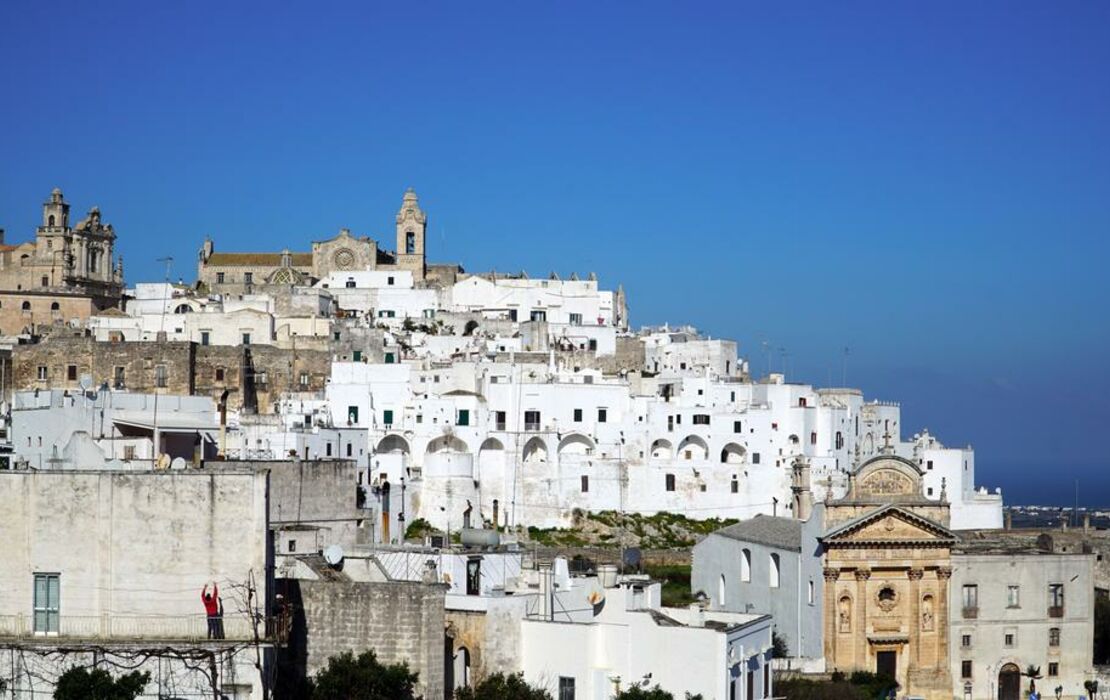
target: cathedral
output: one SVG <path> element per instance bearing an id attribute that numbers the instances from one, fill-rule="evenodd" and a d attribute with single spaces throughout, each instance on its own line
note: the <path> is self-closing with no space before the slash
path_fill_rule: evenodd
<path id="1" fill-rule="evenodd" d="M 74 226 L 70 226 L 70 207 L 57 187 L 43 205 L 42 221 L 33 241 L 7 246 L 0 231 L 0 332 L 8 335 L 33 332 L 36 326 L 70 322 L 83 322 L 96 313 L 119 305 L 122 297 L 123 277 L 122 260 L 113 261 L 113 251 L 116 235 L 112 226 L 102 222 L 99 208 L 94 207 Z"/>
<path id="2" fill-rule="evenodd" d="M 395 218 L 396 248 L 393 252 L 379 248 L 377 241 L 367 236 L 356 236 L 344 228 L 334 238 L 313 242 L 311 252 L 217 252 L 212 241 L 208 238 L 199 252 L 197 281 L 199 285 L 211 292 L 234 293 L 247 293 L 291 286 L 310 286 L 335 274 L 368 271 L 405 271 L 411 273 L 416 284 L 431 286 L 454 283 L 461 270 L 457 265 L 429 265 L 426 259 L 427 216 L 420 207 L 416 193 L 410 187 L 404 194 L 401 207 Z"/>

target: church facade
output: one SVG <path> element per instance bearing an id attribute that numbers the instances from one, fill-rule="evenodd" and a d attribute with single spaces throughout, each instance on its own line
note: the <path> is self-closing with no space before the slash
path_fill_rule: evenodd
<path id="1" fill-rule="evenodd" d="M 864 463 L 852 477 L 846 497 L 826 504 L 827 531 L 824 537 L 825 653 L 827 669 L 848 672 L 858 670 L 882 673 L 895 677 L 903 694 L 936 699 L 953 697 L 949 661 L 949 581 L 952 575 L 952 549 L 957 537 L 949 530 L 949 507 L 943 495 L 939 502 L 924 498 L 921 469 L 911 461 L 884 453 Z"/>
<path id="2" fill-rule="evenodd" d="M 122 298 L 123 280 L 122 260 L 112 260 L 116 235 L 112 226 L 103 222 L 98 206 L 91 208 L 86 217 L 70 226 L 70 207 L 60 189 L 55 188 L 42 207 L 42 221 L 33 240 L 14 245 L 6 245 L 0 233 L 0 333 L 7 335 L 33 333 L 36 327 L 69 322 L 84 322 L 92 315 L 109 308 L 118 307 Z"/>

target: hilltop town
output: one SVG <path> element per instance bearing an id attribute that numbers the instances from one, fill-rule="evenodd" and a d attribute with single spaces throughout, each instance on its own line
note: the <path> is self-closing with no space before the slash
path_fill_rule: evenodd
<path id="1" fill-rule="evenodd" d="M 448 698 L 496 673 L 516 673 L 559 700 L 618 697 L 623 689 L 658 686 L 676 697 L 770 699 L 778 683 L 825 682 L 858 670 L 896 681 L 900 697 L 1019 699 L 1035 665 L 1044 686 L 1074 698 L 1099 676 L 1093 656 L 1096 600 L 1110 592 L 1109 538 L 1090 523 L 1011 528 L 1000 490 L 977 482 L 973 447 L 948 445 L 923 426 L 903 426 L 900 405 L 849 387 L 817 387 L 776 373 L 754 376 L 736 341 L 708 337 L 691 326 L 634 327 L 635 296 L 587 271 L 528 275 L 470 271 L 462 262 L 435 262 L 427 234 L 429 217 L 412 188 L 404 192 L 383 236 L 345 229 L 295 250 L 224 251 L 219 237 L 198 240 L 196 282 L 125 281 L 115 230 L 95 207 L 76 223 L 64 194 L 56 188 L 42 205 L 42 222 L 26 242 L 0 245 L 0 381 L 4 397 L 0 492 L 0 680 L 17 698 L 50 691 L 66 668 L 94 657 L 148 672 L 151 697 L 295 698 L 338 654 L 371 650 L 384 662 L 408 664 L 424 700 Z M 686 567 L 676 597 L 658 562 Z"/>

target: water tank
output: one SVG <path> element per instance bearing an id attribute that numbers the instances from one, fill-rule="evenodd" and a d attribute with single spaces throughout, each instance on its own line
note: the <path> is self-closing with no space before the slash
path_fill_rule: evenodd
<path id="1" fill-rule="evenodd" d="M 605 588 L 611 588 L 617 586 L 617 569 L 616 565 L 610 564 L 603 564 L 598 566 L 598 576 L 600 584 Z"/>
<path id="2" fill-rule="evenodd" d="M 496 530 L 472 528 L 463 528 L 460 532 L 460 541 L 464 546 L 477 547 L 497 547 L 500 542 L 499 534 Z"/>

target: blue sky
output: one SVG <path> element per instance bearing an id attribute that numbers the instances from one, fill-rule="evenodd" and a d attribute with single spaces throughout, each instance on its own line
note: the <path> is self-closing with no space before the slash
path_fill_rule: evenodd
<path id="1" fill-rule="evenodd" d="M 1056 489 L 1069 498 L 1078 474 L 1091 501 L 1110 502 L 1110 461 L 1100 440 L 1110 420 L 1108 236 L 1110 225 L 1110 3 L 1031 3 L 327 3 L 42 3 L 11 1 L 0 4 L 0 222 L 10 242 L 32 236 L 41 202 L 56 184 L 81 212 L 96 203 L 116 227 L 130 282 L 160 278 L 156 257 L 174 256 L 175 276 L 194 277 L 196 249 L 208 233 L 222 250 L 301 248 L 346 226 L 392 245 L 390 222 L 405 187 L 415 186 L 430 217 L 430 255 L 475 270 L 596 271 L 605 285 L 625 284 L 635 324 L 690 322 L 711 334 L 736 338 L 761 372 L 764 340 L 796 380 L 840 384 L 844 346 L 850 347 L 846 377 L 874 397 L 902 401 L 907 428 L 927 426 L 951 444 L 975 444 L 983 483 L 1004 486 L 1012 500 L 1042 500 Z"/>

